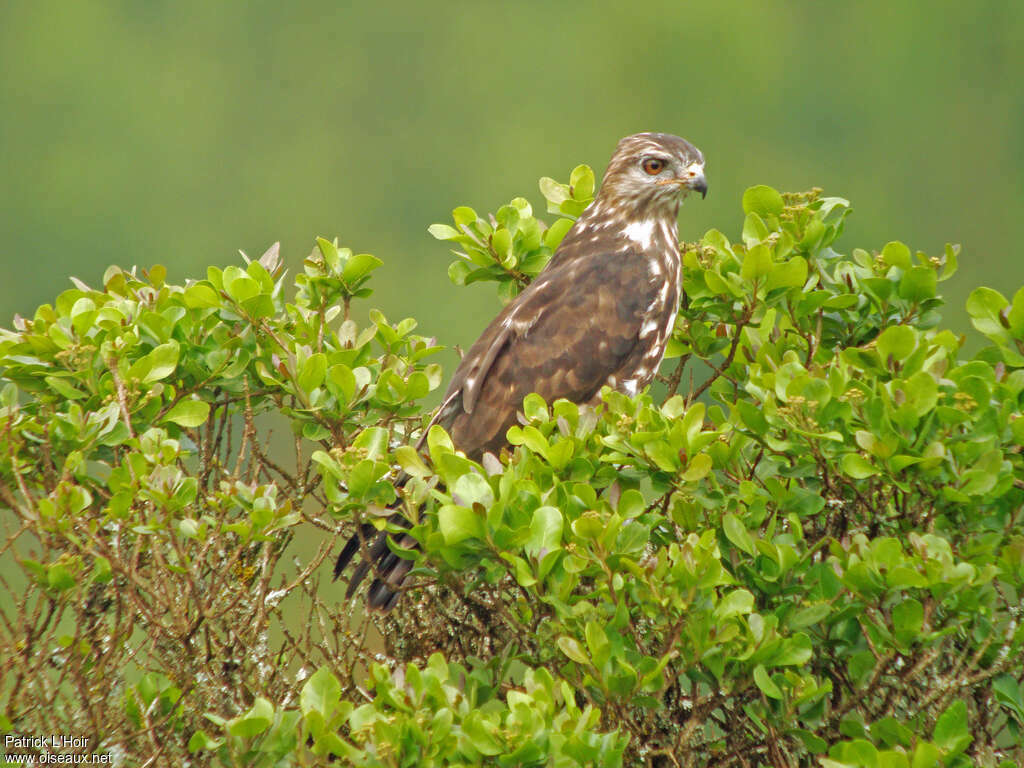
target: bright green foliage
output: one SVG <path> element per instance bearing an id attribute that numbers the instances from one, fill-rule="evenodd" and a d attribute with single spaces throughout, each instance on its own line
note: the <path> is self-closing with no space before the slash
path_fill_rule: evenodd
<path id="1" fill-rule="evenodd" d="M 3 683 L 0 687 L 0 711 L 19 733 L 65 733 L 91 737 L 91 744 L 141 755 L 150 742 L 133 742 L 130 734 L 152 728 L 156 717 L 165 736 L 178 732 L 186 742 L 205 708 L 239 712 L 252 705 L 251 690 L 278 697 L 295 685 L 266 673 L 275 663 L 310 659 L 310 647 L 289 648 L 275 656 L 268 648 L 268 628 L 281 625 L 278 603 L 303 581 L 286 578 L 286 548 L 305 520 L 331 533 L 338 524 L 320 511 L 302 511 L 308 497 L 327 508 L 310 450 L 369 475 L 388 468 L 380 459 L 392 435 L 397 440 L 420 421 L 420 400 L 441 384 L 441 367 L 428 361 L 437 348 L 413 333 L 413 319 L 390 325 L 378 311 L 364 329 L 347 316 L 351 299 L 370 294 L 364 283 L 380 261 L 321 240 L 289 292 L 274 249 L 257 262 L 208 271 L 207 279 L 178 286 L 166 283 L 164 267 L 154 267 L 143 279 L 115 267 L 107 271 L 102 291 L 80 284 L 0 335 L 5 384 L 0 395 L 0 493 L 6 542 L 3 576 L 20 565 L 22 580 L 4 581 Z M 289 468 L 269 456 L 265 440 L 267 413 L 284 415 L 297 451 Z M 324 557 L 329 543 L 304 570 L 307 576 Z M 395 498 L 390 484 L 382 495 Z"/>
<path id="2" fill-rule="evenodd" d="M 448 273 L 453 283 L 460 286 L 483 280 L 496 280 L 499 284 L 499 296 L 506 301 L 512 298 L 542 270 L 576 218 L 594 198 L 595 176 L 589 167 L 580 165 L 571 172 L 569 184 L 561 184 L 547 177 L 541 178 L 540 187 L 548 202 L 547 212 L 564 216 L 548 227 L 534 216 L 531 205 L 523 198 L 516 198 L 485 220 L 471 208 L 463 206 L 453 210 L 453 225 L 435 224 L 428 229 L 434 237 L 454 243 L 463 249 L 454 253 L 460 258 L 450 264 Z"/>
<path id="3" fill-rule="evenodd" d="M 299 709 L 275 708 L 267 699 L 259 698 L 250 710 L 230 720 L 213 715 L 207 716 L 224 734 L 216 740 L 200 729 L 189 742 L 190 751 L 213 751 L 221 765 L 271 766 L 286 763 L 300 741 L 312 744 L 312 755 L 339 758 L 346 765 L 384 768 L 394 765 L 473 765 L 488 761 L 501 766 L 540 765 L 620 766 L 626 740 L 622 735 L 597 733 L 601 713 L 589 706 L 582 710 L 575 705 L 573 690 L 565 681 L 556 682 L 547 670 L 516 669 L 512 674 L 520 688 L 500 696 L 500 680 L 486 667 L 469 670 L 434 653 L 422 669 L 411 663 L 391 672 L 381 664 L 373 664 L 366 685 L 374 700 L 359 707 L 342 698 L 338 678 L 322 667 L 302 686 Z"/>
<path id="4" fill-rule="evenodd" d="M 392 326 L 376 312 L 363 330 L 347 316 L 377 261 L 321 240 L 289 296 L 273 255 L 184 286 L 168 285 L 158 267 L 145 280 L 111 269 L 102 292 L 80 286 L 0 338 L 5 377 L 0 492 L 18 531 L 13 549 L 30 583 L 1 639 L 29 673 L 0 689 L 6 721 L 28 731 L 40 696 L 74 732 L 76 707 L 89 709 L 99 743 L 149 755 L 128 733 L 155 727 L 171 750 L 223 765 L 304 765 L 334 756 L 349 765 L 629 765 L 891 767 L 1015 766 L 1024 763 L 1024 487 L 1023 476 L 1024 290 L 1010 301 L 987 287 L 973 292 L 967 310 L 990 344 L 968 359 L 962 338 L 941 326 L 939 285 L 956 271 L 956 247 L 933 259 L 893 241 L 876 253 L 834 250 L 850 207 L 845 200 L 758 187 L 742 196 L 744 221 L 734 242 L 716 229 L 683 249 L 685 296 L 659 384 L 635 399 L 607 390 L 600 409 L 527 397 L 521 424 L 509 430 L 510 450 L 479 465 L 458 454 L 442 428 L 431 428 L 421 453 L 412 447 L 428 416 L 417 405 L 443 379 L 410 320 Z M 594 192 L 594 174 L 581 165 L 566 186 L 545 178 L 540 185 L 556 221 L 548 228 L 521 197 L 485 219 L 466 207 L 430 232 L 461 249 L 448 273 L 458 285 L 491 280 L 509 298 L 539 272 Z M 329 532 L 397 501 L 424 551 L 395 550 L 417 561 L 413 590 L 388 617 L 364 617 L 325 598 L 315 570 L 337 541 Z M 291 461 L 266 455 L 256 415 L 271 410 L 291 425 L 296 454 Z M 288 570 L 293 537 L 318 527 L 330 541 Z M 57 658 L 66 683 L 45 687 Z M 369 622 L 381 632 L 380 644 L 366 642 Z M 412 478 L 397 492 L 394 466 Z"/>

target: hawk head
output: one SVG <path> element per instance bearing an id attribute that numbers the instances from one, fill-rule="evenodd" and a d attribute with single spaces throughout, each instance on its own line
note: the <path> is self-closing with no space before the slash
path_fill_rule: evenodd
<path id="1" fill-rule="evenodd" d="M 701 151 L 684 139 L 674 135 L 662 133 L 640 133 L 623 138 L 618 144 L 607 169 L 596 201 L 599 208 L 623 209 L 657 217 L 676 215 L 680 202 L 691 189 L 706 195 L 707 185 L 704 173 L 705 161 Z"/>

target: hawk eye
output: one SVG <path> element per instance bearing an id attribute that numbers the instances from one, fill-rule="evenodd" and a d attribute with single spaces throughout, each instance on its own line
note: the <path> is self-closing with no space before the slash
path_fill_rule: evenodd
<path id="1" fill-rule="evenodd" d="M 641 166 L 648 175 L 656 175 L 664 169 L 666 164 L 664 160 L 654 157 L 648 157 L 642 160 Z"/>

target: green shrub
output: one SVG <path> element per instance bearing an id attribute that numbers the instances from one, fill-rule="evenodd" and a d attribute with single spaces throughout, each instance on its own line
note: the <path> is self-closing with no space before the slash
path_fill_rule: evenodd
<path id="1" fill-rule="evenodd" d="M 508 451 L 479 465 L 459 455 L 442 429 L 432 428 L 422 455 L 411 447 L 429 416 L 420 404 L 443 383 L 433 343 L 372 309 L 363 328 L 349 314 L 380 261 L 321 239 L 291 285 L 275 252 L 176 286 L 158 266 L 141 275 L 111 267 L 99 291 L 80 283 L 0 335 L 0 499 L 3 515 L 0 725 L 18 734 L 73 733 L 125 764 L 308 765 L 331 759 L 354 766 L 459 765 L 1013 766 L 1024 763 L 1022 391 L 1024 387 L 1024 289 L 1010 300 L 986 287 L 972 293 L 967 311 L 988 345 L 968 359 L 962 337 L 941 326 L 939 285 L 956 271 L 957 247 L 934 259 L 893 241 L 877 253 L 833 250 L 849 209 L 844 199 L 749 188 L 741 235 L 734 243 L 715 229 L 683 248 L 685 296 L 662 375 L 650 393 L 631 398 L 608 390 L 599 409 L 528 397 Z M 430 232 L 460 249 L 448 273 L 457 285 L 492 281 L 509 298 L 538 273 L 594 191 L 593 173 L 580 165 L 567 185 L 541 180 L 554 223 L 546 227 L 521 197 L 487 218 L 464 206 Z M 425 553 L 413 571 L 415 587 L 390 615 L 367 615 L 327 586 L 328 559 L 357 522 L 397 501 Z M 398 465 L 413 478 L 399 493 L 392 483 Z M 271 431 L 288 435 L 271 450 Z"/>

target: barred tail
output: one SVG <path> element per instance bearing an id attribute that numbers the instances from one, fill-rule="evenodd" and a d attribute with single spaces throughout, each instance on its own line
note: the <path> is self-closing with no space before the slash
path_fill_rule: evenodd
<path id="1" fill-rule="evenodd" d="M 346 590 L 346 599 L 351 599 L 368 573 L 374 575 L 366 594 L 367 606 L 372 610 L 388 611 L 392 609 L 401 593 L 404 582 L 413 565 L 413 561 L 401 557 L 393 552 L 388 545 L 389 536 L 395 535 L 395 544 L 407 549 L 418 549 L 418 544 L 409 534 L 391 534 L 386 530 L 378 531 L 372 523 L 363 523 L 347 542 L 336 560 L 334 568 L 334 579 L 338 579 L 359 552 L 365 554 L 353 571 Z M 402 515 L 396 512 L 387 519 L 391 525 L 406 528 L 412 527 L 409 521 Z"/>
<path id="2" fill-rule="evenodd" d="M 413 565 L 413 561 L 397 556 L 388 546 L 389 534 L 386 530 L 380 531 L 371 523 L 362 523 L 348 541 L 337 558 L 334 568 L 334 580 L 338 579 L 359 551 L 366 554 L 354 569 L 346 591 L 346 599 L 351 599 L 368 573 L 372 572 L 374 577 L 367 591 L 367 605 L 371 610 L 390 611 L 400 596 L 404 582 Z M 416 451 L 421 449 L 431 426 L 437 423 L 449 428 L 456 406 L 452 404 L 460 401 L 461 387 L 448 394 L 415 444 Z M 412 525 L 401 513 L 394 511 L 397 501 L 388 508 L 393 510 L 387 521 L 393 526 L 410 529 Z M 396 534 L 395 543 L 405 549 L 419 550 L 419 544 L 410 535 Z M 394 482 L 395 489 L 403 487 L 411 478 L 406 472 L 400 472 Z"/>

